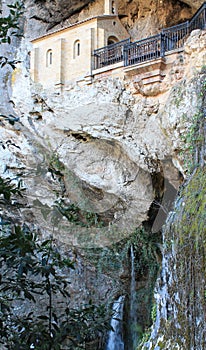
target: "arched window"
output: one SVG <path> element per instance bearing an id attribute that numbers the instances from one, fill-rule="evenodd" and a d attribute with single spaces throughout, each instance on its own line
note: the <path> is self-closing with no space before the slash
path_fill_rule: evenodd
<path id="1" fill-rule="evenodd" d="M 117 38 L 114 36 L 110 36 L 107 41 L 107 45 L 110 45 L 118 42 L 119 41 L 118 38 Z"/>
<path id="2" fill-rule="evenodd" d="M 80 56 L 80 42 L 81 41 L 77 40 L 74 42 L 73 53 L 73 58 L 77 58 L 75 57 Z"/>
<path id="3" fill-rule="evenodd" d="M 53 58 L 52 55 L 52 51 L 50 48 L 48 51 L 47 49 L 46 58 L 46 65 L 48 68 L 51 64 L 52 66 L 52 62 Z"/>

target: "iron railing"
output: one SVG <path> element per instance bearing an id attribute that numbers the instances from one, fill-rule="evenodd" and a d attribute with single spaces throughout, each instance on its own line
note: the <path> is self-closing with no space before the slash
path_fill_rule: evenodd
<path id="1" fill-rule="evenodd" d="M 168 28 L 162 30 L 162 38 L 164 50 L 164 53 L 170 51 L 182 48 L 184 45 L 189 35 L 189 23 L 187 20 L 187 22 Z"/>
<path id="2" fill-rule="evenodd" d="M 132 65 L 165 56 L 165 53 L 182 48 L 191 32 L 195 29 L 206 29 L 206 1 L 203 4 L 193 17 L 192 16 L 191 20 L 178 25 L 163 29 L 160 34 L 141 40 L 131 43 L 124 48 L 124 66 Z"/>
<path id="3" fill-rule="evenodd" d="M 162 30 L 162 34 L 164 35 L 163 39 L 164 41 L 165 52 L 181 48 L 183 47 L 188 37 L 193 30 L 198 29 L 205 29 L 206 27 L 206 2 L 204 2 L 202 6 L 200 8 L 190 20 L 181 24 L 168 28 Z"/>
<path id="4" fill-rule="evenodd" d="M 94 51 L 94 64 L 93 69 L 99 68 L 123 61 L 125 66 L 133 65 L 165 56 L 165 53 L 175 50 L 183 48 L 186 41 L 191 32 L 196 29 L 206 29 L 206 1 L 203 4 L 193 17 L 188 21 L 178 25 L 163 29 L 160 34 L 155 35 L 142 40 L 131 43 L 129 39 L 124 40 L 114 44 L 98 49 Z"/>
<path id="5" fill-rule="evenodd" d="M 128 44 L 124 49 L 124 65 L 126 66 L 131 65 L 158 58 L 162 56 L 163 54 L 163 49 L 162 45 L 161 34 L 160 34 L 132 43 Z"/>
<path id="6" fill-rule="evenodd" d="M 104 67 L 113 64 L 115 64 L 124 60 L 124 48 L 130 41 L 130 39 L 127 39 L 104 47 L 99 49 L 94 50 L 93 57 L 94 57 L 93 64 L 93 69 L 96 69 Z"/>
<path id="7" fill-rule="evenodd" d="M 198 29 L 205 29 L 206 27 L 206 2 L 204 2 L 202 6 L 200 8 L 190 20 L 189 23 L 189 28 L 190 34 L 193 30 Z"/>

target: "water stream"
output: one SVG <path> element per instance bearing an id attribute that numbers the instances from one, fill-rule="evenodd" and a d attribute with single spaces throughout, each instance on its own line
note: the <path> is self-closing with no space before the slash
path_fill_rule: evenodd
<path id="1" fill-rule="evenodd" d="M 124 296 L 120 296 L 117 301 L 114 302 L 113 306 L 113 310 L 114 314 L 111 321 L 111 325 L 112 329 L 114 329 L 109 332 L 108 342 L 105 350 L 124 350 L 124 343 L 122 333 L 123 335 L 122 328 L 123 314 L 124 300 Z"/>
<path id="2" fill-rule="evenodd" d="M 137 337 L 138 339 L 137 330 L 137 315 L 136 296 L 136 288 L 135 269 L 135 257 L 133 245 L 132 244 L 130 249 L 131 263 L 131 276 L 130 295 L 130 326 L 131 350 L 132 350 L 136 349 L 137 343 Z"/>

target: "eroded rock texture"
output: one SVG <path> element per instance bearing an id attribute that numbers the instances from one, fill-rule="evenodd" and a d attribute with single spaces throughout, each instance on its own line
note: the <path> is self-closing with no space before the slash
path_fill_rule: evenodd
<path id="1" fill-rule="evenodd" d="M 180 174 L 184 177 L 184 166 L 181 158 L 178 154 L 182 146 L 181 135 L 185 131 L 184 118 L 195 114 L 199 101 L 192 81 L 195 69 L 200 69 L 205 60 L 205 34 L 197 31 L 188 39 L 184 53 L 177 55 L 175 62 L 169 69 L 164 80 L 151 88 L 146 88 L 136 79 L 107 78 L 97 79 L 90 85 L 81 87 L 72 83 L 61 93 L 54 90 L 45 91 L 39 86 L 33 85 L 29 78 L 29 71 L 25 66 L 26 44 L 23 40 L 17 55 L 23 60 L 12 74 L 10 103 L 13 107 L 16 115 L 20 116 L 20 122 L 12 126 L 5 122 L 2 126 L 2 139 L 10 142 L 1 150 L 2 164 L 2 174 L 14 176 L 21 171 L 25 183 L 29 210 L 21 210 L 27 221 L 32 217 L 47 232 L 52 231 L 61 240 L 76 245 L 89 244 L 102 245 L 118 240 L 148 219 L 149 208 L 154 200 L 162 198 L 167 192 L 168 202 L 172 201 L 173 193 L 180 183 Z M 100 217 L 104 227 L 96 228 L 92 226 L 90 230 L 69 223 L 65 215 L 59 212 L 59 204 L 64 203 L 64 210 L 73 202 L 83 211 L 94 213 Z M 166 183 L 154 185 L 153 178 L 156 173 L 161 173 Z M 157 217 L 154 231 L 159 229 L 164 221 L 162 217 Z M 167 181 L 170 187 L 170 191 L 166 186 Z"/>
<path id="2" fill-rule="evenodd" d="M 143 1 L 129 0 L 120 0 L 118 4 L 118 11 L 126 26 L 130 29 L 134 28 L 134 35 L 139 36 L 147 34 L 150 35 L 155 29 L 155 27 L 168 26 L 178 23 L 179 21 L 186 20 L 191 14 L 193 12 L 199 8 L 203 2 L 201 1 L 192 1 L 188 0 L 184 1 L 172 0 L 163 0 L 153 1 L 149 0 Z M 35 1 L 28 1 L 27 6 L 29 13 L 31 23 L 28 25 L 31 25 L 37 21 L 45 28 L 48 30 L 58 25 L 70 24 L 83 19 L 101 14 L 103 13 L 103 1 L 98 0 L 94 1 L 88 0 L 80 1 L 72 0 L 56 1 L 52 2 L 48 1 L 37 0 Z"/>
<path id="3" fill-rule="evenodd" d="M 140 76 L 106 77 L 95 79 L 91 85 L 81 86 L 71 82 L 60 92 L 56 90 L 43 90 L 40 85 L 34 85 L 30 78 L 29 63 L 30 39 L 68 24 L 102 12 L 102 1 L 57 1 L 28 1 L 22 27 L 24 31 L 24 38 L 15 42 L 13 46 L 4 50 L 6 54 L 15 55 L 21 62 L 13 72 L 6 66 L 1 71 L 1 115 L 20 118 L 13 126 L 2 116 L 0 120 L 0 175 L 6 178 L 22 179 L 25 189 L 24 196 L 15 210 L 1 207 L 1 216 L 14 222 L 24 222 L 38 229 L 44 237 L 51 234 L 67 248 L 72 247 L 73 253 L 79 254 L 76 248 L 92 248 L 89 255 L 77 255 L 77 265 L 73 275 L 72 298 L 85 301 L 97 292 L 96 299 L 103 300 L 129 291 L 129 264 L 123 270 L 108 275 L 108 264 L 105 268 L 104 275 L 98 277 L 96 264 L 98 253 L 93 248 L 105 247 L 130 235 L 132 231 L 147 220 L 153 234 L 160 230 L 168 213 L 179 185 L 187 172 L 187 166 L 184 161 L 185 140 L 184 136 L 190 124 L 191 119 L 199 109 L 200 97 L 197 93 L 196 77 L 206 62 L 206 33 L 198 30 L 192 33 L 188 39 L 183 52 L 177 53 L 174 62 L 168 66 L 163 81 L 146 86 Z M 202 3 L 198 1 L 119 1 L 119 10 L 121 19 L 134 40 L 157 33 L 163 27 L 173 25 L 189 18 Z M 78 224 L 68 220 L 68 209 L 72 203 L 78 208 Z M 138 281 L 139 290 L 146 285 L 145 279 L 141 276 Z"/>

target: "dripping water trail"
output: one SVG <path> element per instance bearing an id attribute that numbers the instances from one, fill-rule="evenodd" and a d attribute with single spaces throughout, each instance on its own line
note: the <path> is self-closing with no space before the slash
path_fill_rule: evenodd
<path id="1" fill-rule="evenodd" d="M 130 296 L 130 331 L 131 337 L 130 335 L 131 343 L 131 350 L 135 350 L 137 345 L 138 338 L 137 331 L 137 309 L 136 292 L 136 288 L 135 269 L 135 257 L 133 245 L 132 244 L 130 249 L 131 261 L 131 277 Z"/>
<path id="2" fill-rule="evenodd" d="M 120 296 L 117 301 L 114 302 L 113 306 L 113 310 L 114 314 L 111 321 L 111 325 L 112 329 L 114 329 L 109 332 L 108 342 L 106 348 L 106 350 L 124 350 L 124 343 L 122 333 L 122 328 L 123 314 L 124 300 L 125 296 Z"/>

